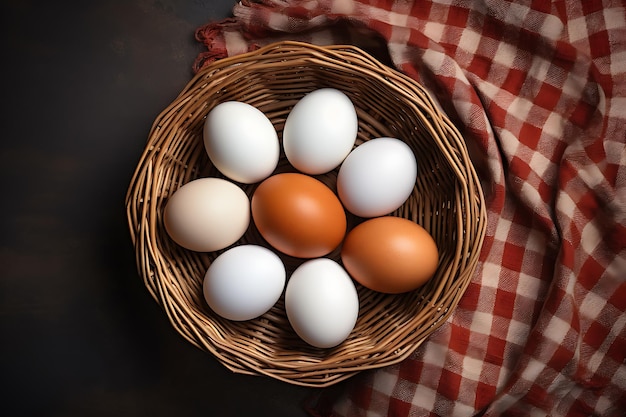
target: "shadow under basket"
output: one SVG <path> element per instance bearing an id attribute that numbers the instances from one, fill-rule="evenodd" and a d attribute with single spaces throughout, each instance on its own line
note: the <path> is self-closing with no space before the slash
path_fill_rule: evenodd
<path id="1" fill-rule="evenodd" d="M 465 290 L 476 267 L 485 232 L 486 218 L 484 198 L 462 137 L 421 85 L 353 46 L 339 45 L 322 47 L 296 42 L 279 42 L 245 54 L 216 61 L 196 74 L 173 102 L 156 119 L 126 195 L 127 216 L 139 272 L 149 292 L 164 310 L 175 329 L 191 343 L 215 356 L 224 366 L 237 373 L 263 375 L 293 384 L 315 387 L 329 386 L 363 371 L 395 364 L 408 357 L 451 314 Z M 234 100 L 251 104 L 266 114 L 275 126 L 280 140 L 283 126 L 290 109 L 306 94 L 322 87 L 332 87 L 344 92 L 356 107 L 359 120 L 357 144 L 378 137 L 393 137 L 406 141 L 419 161 L 415 189 L 405 204 L 391 215 L 409 219 L 423 226 L 434 238 L 440 253 L 438 270 L 433 278 L 418 290 L 398 295 L 382 294 L 357 285 L 361 309 L 355 328 L 343 343 L 331 349 L 314 348 L 302 341 L 291 328 L 284 310 L 284 294 L 269 312 L 258 318 L 243 322 L 228 321 L 212 312 L 203 298 L 202 283 L 208 265 L 222 252 L 200 253 L 184 249 L 170 239 L 163 226 L 163 211 L 168 198 L 181 186 L 196 178 L 210 176 L 223 177 L 211 164 L 204 148 L 202 132 L 206 114 L 219 103 Z M 252 243 L 268 246 L 251 226 L 237 244 Z M 336 170 L 317 177 L 335 190 Z M 283 256 L 288 275 L 303 261 Z M 283 153 L 276 172 L 292 170 Z M 239 184 L 250 197 L 256 186 Z M 340 262 L 339 252 L 335 251 L 326 256 Z"/>

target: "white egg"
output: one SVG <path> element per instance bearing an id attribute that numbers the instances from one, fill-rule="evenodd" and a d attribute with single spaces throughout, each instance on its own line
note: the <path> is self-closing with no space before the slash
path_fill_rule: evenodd
<path id="1" fill-rule="evenodd" d="M 351 100 L 341 91 L 331 88 L 323 88 L 313 91 L 299 100 L 289 113 L 284 126 L 282 139 L 285 154 L 290 164 L 303 173 L 313 175 L 326 173 L 338 167 L 352 149 L 356 140 L 358 125 L 357 113 Z"/>
<path id="2" fill-rule="evenodd" d="M 345 208 L 355 215 L 366 218 L 376 217 L 388 214 L 401 207 L 414 190 L 417 173 L 417 163 L 414 153 L 406 143 L 396 138 L 383 137 L 370 140 L 361 144 L 348 155 L 340 167 L 337 180 L 337 187 L 338 195 Z"/>
<path id="3" fill-rule="evenodd" d="M 336 262 L 327 258 L 317 258 L 303 263 L 293 272 L 287 284 L 285 295 L 285 306 L 288 319 L 294 330 L 304 341 L 313 346 L 321 348 L 328 348 L 338 345 L 346 339 L 354 328 L 357 320 L 359 309 L 359 299 L 355 285 L 345 270 Z"/>
<path id="4" fill-rule="evenodd" d="M 229 178 L 240 183 L 250 184 L 258 182 L 271 175 L 278 163 L 279 158 L 280 146 L 277 133 L 272 124 L 265 114 L 255 107 L 244 102 L 228 101 L 219 104 L 209 111 L 204 124 L 203 135 L 205 148 L 211 161 L 220 172 Z"/>
<path id="5" fill-rule="evenodd" d="M 190 250 L 201 252 L 209 252 L 222 249 L 236 242 L 246 231 L 250 222 L 250 200 L 243 190 L 235 184 L 229 181 L 217 178 L 201 178 L 189 182 L 176 190 L 166 203 L 164 214 L 164 225 L 168 234 L 176 243 Z"/>
<path id="6" fill-rule="evenodd" d="M 260 316 L 270 310 L 280 297 L 284 288 L 286 279 L 286 273 L 284 265 L 279 257 L 269 249 L 256 245 L 250 244 L 236 246 L 219 255 L 211 264 L 206 272 L 203 284 L 203 293 L 208 305 L 215 313 L 229 320 L 240 321 L 249 320 Z"/>

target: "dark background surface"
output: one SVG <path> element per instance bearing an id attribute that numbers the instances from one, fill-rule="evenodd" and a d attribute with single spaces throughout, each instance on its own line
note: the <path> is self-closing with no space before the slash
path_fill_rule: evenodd
<path id="1" fill-rule="evenodd" d="M 192 76 L 191 63 L 203 48 L 194 38 L 195 29 L 205 23 L 229 17 L 234 0 L 38 1 L 13 0 L 1 2 L 3 112 L 0 157 L 1 202 L 0 221 L 0 407 L 4 416 L 305 416 L 301 402 L 315 391 L 261 377 L 233 374 L 210 355 L 189 344 L 171 327 L 163 311 L 150 296 L 137 273 L 124 206 L 125 194 L 154 119 L 175 97 Z"/>

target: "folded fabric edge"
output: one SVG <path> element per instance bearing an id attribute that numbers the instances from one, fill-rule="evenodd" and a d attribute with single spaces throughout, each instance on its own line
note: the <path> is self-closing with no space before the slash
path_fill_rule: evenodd
<path id="1" fill-rule="evenodd" d="M 233 54 L 229 49 L 227 37 L 231 34 L 239 34 L 243 33 L 242 24 L 238 19 L 232 18 L 228 18 L 222 20 L 208 23 L 195 30 L 195 39 L 207 48 L 207 51 L 199 53 L 192 65 L 192 69 L 194 73 L 198 72 L 204 67 L 219 59 L 225 58 Z M 259 47 L 253 42 L 239 42 L 245 46 L 245 50 L 237 51 L 238 53 L 251 51 Z"/>

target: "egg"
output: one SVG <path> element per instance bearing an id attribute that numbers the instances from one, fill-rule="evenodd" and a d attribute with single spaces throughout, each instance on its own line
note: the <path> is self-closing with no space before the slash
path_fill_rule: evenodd
<path id="1" fill-rule="evenodd" d="M 278 164 L 280 149 L 277 133 L 273 125 L 266 115 L 254 106 L 243 102 L 235 101 L 227 101 L 217 105 L 210 110 L 204 123 L 203 134 L 205 148 L 210 160 L 220 172 L 231 180 L 246 184 L 256 183 L 268 177 L 274 170 Z"/>
<path id="2" fill-rule="evenodd" d="M 336 168 L 342 162 L 352 149 L 356 140 L 358 128 L 358 120 L 356 110 L 348 96 L 339 90 L 332 88 L 321 88 L 311 92 L 300 99 L 290 111 L 286 120 L 282 134 L 282 139 L 285 155 L 290 164 L 303 173 L 313 175 L 326 173 Z"/>
<path id="3" fill-rule="evenodd" d="M 285 307 L 288 320 L 298 336 L 310 345 L 321 348 L 328 348 L 338 345 L 346 339 L 354 328 L 358 317 L 359 307 L 359 299 L 355 285 L 344 269 L 336 262 L 327 258 L 319 258 L 306 261 L 296 268 L 289 279 L 285 292 Z"/>
<path id="4" fill-rule="evenodd" d="M 413 191 L 415 185 L 417 173 L 417 162 L 413 152 L 407 144 L 396 138 L 383 137 L 369 140 L 356 147 L 344 160 L 339 170 L 337 180 L 337 189 L 338 195 L 345 208 L 354 215 L 366 218 L 376 217 L 388 214 L 399 208 L 406 201 Z"/>
<path id="5" fill-rule="evenodd" d="M 179 245 L 191 250 L 201 252 L 209 252 L 222 249 L 236 242 L 246 231 L 250 223 L 250 202 L 248 197 L 240 187 L 229 181 L 218 178 L 199 178 L 185 184 L 174 192 L 168 200 L 165 207 L 163 216 L 164 226 L 169 236 Z"/>
<path id="6" fill-rule="evenodd" d="M 251 210 L 253 222 L 261 235 L 272 247 L 285 254 L 300 258 L 313 258 L 326 255 L 339 246 L 345 235 L 347 224 L 346 214 L 339 200 L 332 190 L 319 180 L 301 173 L 282 173 L 271 176 L 258 185 L 251 198 Z"/>
<path id="7" fill-rule="evenodd" d="M 344 241 L 341 252 L 341 260 L 344 267 L 355 280 L 364 286 L 375 291 L 394 294 L 411 291 L 420 287 L 434 275 L 437 269 L 439 256 L 437 246 L 431 235 L 421 226 L 407 219 L 391 216 L 385 216 L 366 220 L 355 227 L 348 233 Z"/>
<path id="8" fill-rule="evenodd" d="M 235 321 L 244 321 L 259 317 L 271 309 L 281 296 L 286 283 L 286 273 L 284 265 L 278 256 L 271 250 L 262 246 L 251 244 L 245 244 L 231 248 L 219 255 L 210 265 L 206 272 L 203 283 L 203 294 L 207 303 L 212 310 L 224 318 Z"/>

